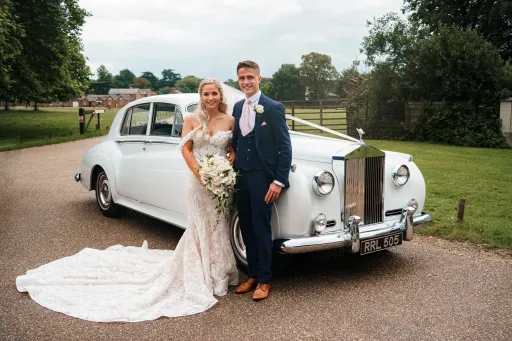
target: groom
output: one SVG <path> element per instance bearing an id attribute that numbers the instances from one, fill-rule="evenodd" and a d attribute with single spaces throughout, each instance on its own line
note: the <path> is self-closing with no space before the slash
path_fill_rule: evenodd
<path id="1" fill-rule="evenodd" d="M 241 90 L 245 93 L 246 99 L 236 103 L 233 109 L 235 124 L 232 145 L 237 154 L 234 167 L 239 173 L 235 198 L 238 211 L 241 231 L 246 248 L 248 267 L 248 280 L 236 288 L 235 292 L 241 294 L 250 292 L 255 288 L 252 298 L 257 301 L 268 297 L 270 289 L 272 254 L 272 236 L 271 223 L 272 203 L 277 200 L 283 189 L 289 187 L 288 179 L 292 160 L 292 150 L 289 132 L 285 117 L 285 108 L 282 104 L 271 99 L 262 94 L 259 88 L 261 78 L 259 65 L 252 61 L 243 61 L 238 64 L 237 71 L 238 80 Z"/>

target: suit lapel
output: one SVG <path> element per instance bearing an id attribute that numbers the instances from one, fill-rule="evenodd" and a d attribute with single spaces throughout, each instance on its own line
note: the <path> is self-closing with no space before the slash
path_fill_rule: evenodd
<path id="1" fill-rule="evenodd" d="M 256 113 L 255 124 L 255 133 L 256 147 L 258 147 L 259 141 L 259 134 L 262 122 L 265 120 L 258 117 L 260 115 Z M 265 109 L 265 105 L 267 101 L 267 97 L 262 93 L 261 92 L 260 98 L 258 102 L 258 105 L 262 105 Z"/>
<path id="2" fill-rule="evenodd" d="M 241 115 L 243 107 L 243 103 L 239 104 L 241 105 L 236 105 L 241 102 L 237 102 L 239 103 L 235 104 L 235 108 L 233 109 L 237 109 L 234 111 L 235 121 L 235 126 L 236 132 L 237 134 L 239 130 L 240 132 L 240 125 L 239 127 Z"/>

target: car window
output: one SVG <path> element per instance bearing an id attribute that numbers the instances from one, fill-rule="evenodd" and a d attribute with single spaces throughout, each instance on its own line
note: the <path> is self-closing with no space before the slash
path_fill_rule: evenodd
<path id="1" fill-rule="evenodd" d="M 130 109 L 129 118 L 128 115 L 125 118 L 125 124 L 128 129 L 127 135 L 146 135 L 147 128 L 149 120 L 150 104 L 141 104 L 136 106 L 135 106 Z M 129 119 L 129 125 L 128 122 L 128 117 Z"/>
<path id="2" fill-rule="evenodd" d="M 130 124 L 131 120 L 132 110 L 131 108 L 126 111 L 124 119 L 121 130 L 121 135 L 128 135 L 129 133 Z"/>
<path id="3" fill-rule="evenodd" d="M 164 103 L 154 103 L 153 109 L 154 113 L 154 118 L 150 133 L 150 135 L 163 136 L 173 136 L 173 129 L 176 113 L 176 107 L 174 104 Z"/>
<path id="4" fill-rule="evenodd" d="M 186 111 L 189 112 L 194 112 L 197 108 L 198 104 L 196 103 L 197 104 L 192 104 L 188 106 L 187 105 Z"/>
<path id="5" fill-rule="evenodd" d="M 121 135 L 145 135 L 147 128 L 149 120 L 149 116 L 150 104 L 142 104 L 133 107 L 127 110 L 125 116 L 121 130 Z"/>

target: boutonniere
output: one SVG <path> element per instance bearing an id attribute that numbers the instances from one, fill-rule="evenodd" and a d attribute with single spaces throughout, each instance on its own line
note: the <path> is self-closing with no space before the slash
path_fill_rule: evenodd
<path id="1" fill-rule="evenodd" d="M 264 111 L 264 107 L 261 105 L 254 105 L 254 110 L 259 118 L 261 119 L 263 115 L 262 115 Z"/>

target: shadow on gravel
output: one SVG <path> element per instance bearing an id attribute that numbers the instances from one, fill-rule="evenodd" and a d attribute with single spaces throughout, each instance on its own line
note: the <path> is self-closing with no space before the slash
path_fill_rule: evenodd
<path id="1" fill-rule="evenodd" d="M 395 277 L 400 278 L 414 269 L 415 265 L 413 260 L 406 257 L 395 249 L 378 252 L 363 256 L 346 253 L 342 250 L 332 250 L 305 254 L 295 255 L 289 266 L 276 277 L 283 280 L 300 281 L 301 285 L 305 285 L 309 284 L 314 285 L 320 278 L 327 282 L 332 281 L 355 284 L 361 281 L 367 281 L 378 280 L 383 277 Z"/>

